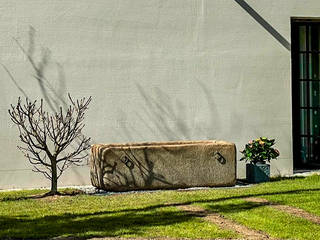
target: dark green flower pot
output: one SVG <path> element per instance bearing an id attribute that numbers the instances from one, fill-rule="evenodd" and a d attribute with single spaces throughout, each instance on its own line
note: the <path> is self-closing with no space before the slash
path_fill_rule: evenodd
<path id="1" fill-rule="evenodd" d="M 270 175 L 270 165 L 265 163 L 261 163 L 253 164 L 249 163 L 251 164 L 246 164 L 246 180 L 251 183 L 258 183 L 265 182 L 269 181 Z"/>

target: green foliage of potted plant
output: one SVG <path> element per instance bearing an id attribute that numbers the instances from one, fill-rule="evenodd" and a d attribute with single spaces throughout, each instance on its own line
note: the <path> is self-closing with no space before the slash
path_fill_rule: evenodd
<path id="1" fill-rule="evenodd" d="M 275 143 L 275 139 L 270 139 L 263 137 L 257 138 L 259 139 L 249 141 L 245 146 L 245 148 L 240 152 L 244 155 L 239 161 L 245 160 L 251 162 L 246 165 L 246 178 L 248 182 L 254 183 L 265 182 L 269 180 L 270 174 L 270 165 L 266 163 L 273 159 L 276 159 L 280 154 L 278 150 L 272 147 Z"/>

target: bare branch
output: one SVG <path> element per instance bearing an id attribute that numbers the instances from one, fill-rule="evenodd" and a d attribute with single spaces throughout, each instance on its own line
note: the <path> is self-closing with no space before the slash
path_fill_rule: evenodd
<path id="1" fill-rule="evenodd" d="M 34 167 L 33 171 L 41 173 L 47 178 L 56 182 L 65 170 L 72 165 L 79 165 L 88 155 L 87 151 L 90 147 L 90 138 L 84 136 L 81 132 L 85 125 L 83 123 L 85 113 L 91 100 L 91 97 L 74 101 L 68 93 L 68 96 L 71 103 L 64 114 L 62 106 L 56 111 L 50 114 L 43 109 L 43 102 L 42 98 L 39 105 L 36 100 L 32 102 L 27 97 L 23 105 L 20 97 L 16 106 L 12 105 L 8 111 L 12 121 L 17 125 L 20 139 L 23 145 L 18 147 L 20 150 Z M 77 144 L 69 148 L 73 142 Z M 49 146 L 54 146 L 54 149 L 49 149 Z"/>

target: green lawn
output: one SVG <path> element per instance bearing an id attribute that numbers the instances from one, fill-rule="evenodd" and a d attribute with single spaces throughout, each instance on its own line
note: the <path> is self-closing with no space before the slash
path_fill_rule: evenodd
<path id="1" fill-rule="evenodd" d="M 176 206 L 184 204 L 193 204 L 201 206 L 211 211 L 219 213 L 242 224 L 254 229 L 261 230 L 273 237 L 288 239 L 320 239 L 320 226 L 299 217 L 295 217 L 263 205 L 244 201 L 243 198 L 250 197 L 259 197 L 284 204 L 301 208 L 309 212 L 320 216 L 320 176 L 310 176 L 312 177 L 281 180 L 257 185 L 247 188 L 217 189 L 193 191 L 161 191 L 149 193 L 127 194 L 103 196 L 81 195 L 60 197 L 56 198 L 36 199 L 27 198 L 28 196 L 43 193 L 39 190 L 27 191 L 0 192 L 0 238 L 49 238 L 61 236 L 92 237 L 101 236 L 134 237 L 166 237 L 203 238 L 235 238 L 240 237 L 233 232 L 221 229 L 213 224 L 181 212 Z"/>
<path id="2" fill-rule="evenodd" d="M 296 217 L 272 208 L 269 206 L 264 206 L 260 204 L 248 202 L 238 199 L 234 200 L 229 200 L 217 203 L 211 203 L 199 204 L 204 208 L 212 211 L 221 213 L 225 216 L 253 229 L 259 230 L 267 233 L 272 237 L 284 239 L 320 239 L 320 226 L 314 223 L 312 223 L 302 218 Z"/>

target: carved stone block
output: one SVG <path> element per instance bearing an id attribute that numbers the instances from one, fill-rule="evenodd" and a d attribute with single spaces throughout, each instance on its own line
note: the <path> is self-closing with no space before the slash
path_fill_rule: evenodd
<path id="1" fill-rule="evenodd" d="M 90 169 L 92 185 L 100 189 L 111 191 L 123 191 L 149 189 L 170 189 L 207 186 L 211 187 L 216 186 L 231 186 L 235 185 L 236 179 L 236 151 L 235 144 L 222 141 L 184 141 L 180 142 L 162 142 L 146 143 L 124 144 L 96 144 L 91 147 Z"/>

